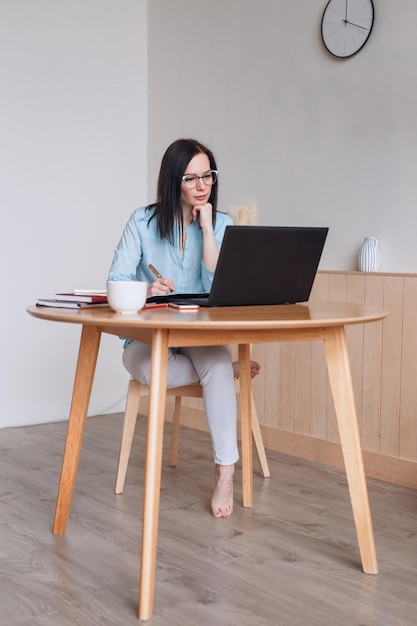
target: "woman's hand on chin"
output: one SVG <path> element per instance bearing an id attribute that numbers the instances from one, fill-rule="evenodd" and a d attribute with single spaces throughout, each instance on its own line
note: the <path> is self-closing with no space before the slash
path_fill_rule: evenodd
<path id="1" fill-rule="evenodd" d="M 195 205 L 192 210 L 192 217 L 193 221 L 198 220 L 200 224 L 201 228 L 212 228 L 212 205 L 209 203 L 207 203 L 203 205 Z"/>

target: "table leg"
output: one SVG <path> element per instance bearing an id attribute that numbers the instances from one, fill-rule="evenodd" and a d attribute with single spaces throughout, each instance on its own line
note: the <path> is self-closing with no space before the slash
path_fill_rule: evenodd
<path id="1" fill-rule="evenodd" d="M 363 569 L 366 574 L 377 574 L 378 570 L 372 525 L 361 447 L 352 382 L 344 327 L 329 327 L 326 332 L 325 349 L 330 383 L 333 396 L 346 472 Z"/>
<path id="2" fill-rule="evenodd" d="M 153 609 L 157 544 L 161 473 L 164 421 L 166 390 L 168 347 L 168 339 L 169 331 L 165 329 L 155 329 L 153 333 L 148 424 L 144 495 L 142 538 L 141 567 L 139 597 L 139 619 L 148 620 L 152 615 Z"/>
<path id="3" fill-rule="evenodd" d="M 250 370 L 250 345 L 246 344 L 239 344 L 239 371 L 240 393 L 241 442 L 242 460 L 243 505 L 243 507 L 251 507 L 253 502 L 253 478 L 252 437 L 251 393 Z"/>
<path id="4" fill-rule="evenodd" d="M 61 472 L 53 529 L 53 535 L 63 535 L 66 531 L 73 493 L 82 443 L 87 413 L 99 348 L 101 334 L 95 326 L 83 326 L 81 336 L 71 405 Z"/>

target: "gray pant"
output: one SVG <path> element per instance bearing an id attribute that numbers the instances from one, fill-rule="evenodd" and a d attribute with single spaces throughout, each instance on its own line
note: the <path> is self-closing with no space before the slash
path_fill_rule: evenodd
<path id="1" fill-rule="evenodd" d="M 206 418 L 212 441 L 214 460 L 218 465 L 233 465 L 239 458 L 237 443 L 236 426 L 237 406 L 231 356 L 229 346 L 208 346 L 206 347 L 192 347 L 168 350 L 167 388 L 172 388 L 200 381 L 203 389 L 203 399 Z M 150 385 L 151 351 L 151 346 L 137 342 L 132 342 L 124 349 L 123 360 L 124 365 L 133 378 L 144 384 Z"/>

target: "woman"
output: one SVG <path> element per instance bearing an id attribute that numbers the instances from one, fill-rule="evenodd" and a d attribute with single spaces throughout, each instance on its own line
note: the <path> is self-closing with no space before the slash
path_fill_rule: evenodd
<path id="1" fill-rule="evenodd" d="M 149 282 L 148 296 L 160 295 L 172 292 L 188 293 L 209 292 L 211 285 L 225 228 L 233 223 L 231 217 L 217 211 L 217 166 L 212 152 L 197 140 L 180 138 L 169 146 L 162 159 L 157 187 L 157 199 L 155 203 L 136 210 L 128 221 L 116 250 L 108 280 L 138 280 Z M 211 512 L 216 517 L 225 517 L 233 512 L 233 474 L 238 455 L 236 436 L 236 399 L 234 383 L 237 363 L 232 363 L 229 346 L 210 346 L 170 349 L 168 357 L 167 387 L 175 387 L 200 381 L 203 388 L 203 399 L 206 417 L 212 441 L 215 466 L 215 487 L 211 502 Z M 151 353 L 150 345 L 128 340 L 125 344 L 123 362 L 130 374 L 140 382 L 149 384 Z M 251 362 L 251 376 L 258 375 L 259 363 Z M 163 277 L 155 279 L 149 265 L 154 265 Z"/>

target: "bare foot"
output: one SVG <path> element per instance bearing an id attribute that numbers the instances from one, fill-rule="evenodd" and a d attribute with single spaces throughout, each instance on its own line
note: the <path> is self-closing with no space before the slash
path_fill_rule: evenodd
<path id="1" fill-rule="evenodd" d="M 215 487 L 211 502 L 211 508 L 213 516 L 218 518 L 230 516 L 233 511 L 233 478 L 235 466 L 233 465 L 222 465 L 215 464 Z"/>
<path id="2" fill-rule="evenodd" d="M 251 377 L 252 379 L 258 375 L 260 371 L 261 367 L 259 363 L 256 361 L 250 361 L 250 369 Z M 232 362 L 234 377 L 237 378 L 239 377 L 239 362 L 237 361 Z"/>

